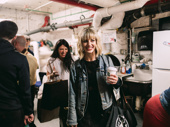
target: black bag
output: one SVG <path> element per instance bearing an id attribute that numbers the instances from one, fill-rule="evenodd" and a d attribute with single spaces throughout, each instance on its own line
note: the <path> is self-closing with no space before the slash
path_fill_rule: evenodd
<path id="1" fill-rule="evenodd" d="M 41 108 L 41 99 L 38 99 L 37 110 L 37 117 L 40 122 L 41 123 L 46 122 L 52 120 L 56 118 L 59 118 L 59 113 L 60 107 L 58 107 L 52 110 L 48 110 Z"/>
<path id="2" fill-rule="evenodd" d="M 59 106 L 64 107 L 68 107 L 68 80 L 63 80 L 58 82 L 59 81 L 48 82 L 44 83 L 43 93 L 42 97 L 41 108 L 43 108 L 49 110 L 55 109 L 55 108 Z"/>
<path id="3" fill-rule="evenodd" d="M 131 108 L 126 99 L 120 87 L 120 94 L 121 96 L 119 100 L 120 103 L 116 103 L 116 100 L 114 94 L 113 97 L 113 103 L 110 116 L 109 115 L 109 119 L 107 123 L 106 127 L 136 127 L 137 125 L 137 121 L 132 109 Z"/>

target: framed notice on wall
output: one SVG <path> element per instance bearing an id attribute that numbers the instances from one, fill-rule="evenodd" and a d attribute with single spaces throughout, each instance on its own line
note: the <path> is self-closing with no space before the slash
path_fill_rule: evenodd
<path id="1" fill-rule="evenodd" d="M 105 30 L 104 32 L 103 30 L 102 37 L 102 43 L 112 43 L 116 42 L 117 38 L 116 40 L 116 30 Z"/>

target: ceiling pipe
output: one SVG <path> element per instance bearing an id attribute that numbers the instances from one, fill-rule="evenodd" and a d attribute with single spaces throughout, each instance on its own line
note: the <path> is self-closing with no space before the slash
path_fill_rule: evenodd
<path id="1" fill-rule="evenodd" d="M 52 1 L 49 2 L 44 4 L 32 10 L 36 10 L 43 7 L 48 5 L 54 2 Z"/>
<path id="2" fill-rule="evenodd" d="M 127 16 L 125 16 L 124 21 L 121 27 L 125 27 L 126 26 L 130 28 L 130 24 L 136 20 L 144 16 L 152 15 L 165 12 L 170 11 L 170 2 L 165 2 L 163 3 L 158 4 L 160 5 L 156 4 L 148 5 L 143 7 L 143 8 L 127 12 L 126 11 Z"/>
<path id="3" fill-rule="evenodd" d="M 110 20 L 104 23 L 104 24 L 97 28 L 98 29 L 104 30 L 109 29 L 116 29 L 120 27 L 122 25 L 125 14 L 124 12 L 121 12 L 117 13 L 113 15 L 112 16 Z"/>
<path id="4" fill-rule="evenodd" d="M 24 35 L 28 35 L 28 36 L 32 34 L 34 34 L 40 32 L 46 32 L 50 30 L 50 29 L 54 30 L 60 28 L 68 27 L 77 25 L 91 23 L 93 19 L 94 18 L 85 18 L 87 19 L 83 19 L 69 22 L 61 23 L 62 24 L 53 23 L 52 25 L 45 27 L 41 28 L 28 32 L 24 33 Z"/>
<path id="5" fill-rule="evenodd" d="M 158 3 L 159 0 L 151 0 L 144 5 L 144 6 L 153 4 Z M 166 0 L 162 0 L 160 1 L 164 1 Z"/>
<path id="6" fill-rule="evenodd" d="M 50 4 L 54 2 L 52 1 L 49 2 L 37 7 L 38 8 L 32 9 L 25 8 L 29 10 L 29 12 L 27 13 L 34 11 L 32 10 L 37 10 L 41 8 Z M 41 12 L 41 11 L 40 10 L 40 12 Z"/>
<path id="7" fill-rule="evenodd" d="M 149 1 L 150 0 L 138 0 L 134 1 L 125 3 L 115 6 L 107 8 L 101 8 L 96 11 L 94 16 L 93 23 L 94 28 L 98 30 L 98 29 L 102 28 L 103 29 L 116 29 L 120 27 L 122 25 L 124 16 L 124 12 L 127 11 L 133 10 L 139 8 L 141 8 L 145 3 Z M 115 17 L 113 19 L 108 21 L 106 26 L 104 23 L 105 26 L 101 26 L 101 22 L 102 18 L 107 17 L 109 16 L 113 16 Z M 115 19 L 115 18 L 119 18 L 120 19 Z M 117 20 L 119 21 L 117 24 Z M 117 14 L 118 12 L 119 14 L 119 15 Z M 115 14 L 117 16 L 114 16 Z"/>
<path id="8" fill-rule="evenodd" d="M 70 5 L 79 7 L 84 8 L 90 10 L 96 11 L 98 9 L 102 7 L 108 6 L 109 7 L 117 4 L 114 2 L 119 0 L 52 0 L 50 1 L 60 2 L 58 3 L 68 4 Z M 158 2 L 158 0 L 152 0 L 148 2 L 144 5 L 146 5 L 153 4 Z M 88 1 L 94 1 L 92 2 L 88 2 L 91 4 L 82 3 L 79 1 L 85 1 L 83 2 Z M 93 2 L 97 3 L 93 5 L 92 4 Z M 130 1 L 132 0 L 128 0 L 125 2 Z M 113 2 L 108 2 L 111 1 Z M 97 5 L 99 6 L 94 6 Z"/>
<path id="9" fill-rule="evenodd" d="M 70 5 L 75 6 L 82 8 L 86 8 L 85 9 L 96 11 L 99 7 L 100 9 L 100 7 L 93 5 L 88 5 L 84 3 L 80 3 L 73 0 L 51 0 L 53 1 L 61 3 Z"/>
<path id="10" fill-rule="evenodd" d="M 97 5 L 101 7 L 109 7 L 114 6 L 118 4 L 120 4 L 119 0 L 78 0 L 80 1 L 84 1 L 82 2 L 89 3 L 95 5 Z"/>

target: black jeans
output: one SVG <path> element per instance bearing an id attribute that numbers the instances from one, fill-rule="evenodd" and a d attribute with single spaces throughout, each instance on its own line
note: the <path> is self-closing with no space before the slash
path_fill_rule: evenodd
<path id="1" fill-rule="evenodd" d="M 111 107 L 109 107 L 109 108 L 105 110 L 101 113 L 97 113 L 97 111 L 95 115 L 93 112 L 93 114 L 90 112 L 86 112 L 85 116 L 78 122 L 78 127 L 105 127 L 109 118 L 111 109 Z"/>
<path id="2" fill-rule="evenodd" d="M 60 111 L 59 115 L 60 121 L 60 127 L 67 127 L 66 120 L 67 122 L 67 115 L 68 109 L 63 108 L 65 107 L 60 107 Z"/>
<path id="3" fill-rule="evenodd" d="M 23 127 L 24 125 L 24 114 L 23 109 L 18 109 L 20 110 L 10 111 L 4 111 L 0 110 L 0 127 Z"/>
<path id="4" fill-rule="evenodd" d="M 31 94 L 32 104 L 32 108 L 34 112 L 34 100 L 36 92 L 36 90 L 35 85 L 32 85 L 31 88 Z M 35 126 L 34 121 L 28 125 L 31 127 L 36 127 L 36 124 Z"/>

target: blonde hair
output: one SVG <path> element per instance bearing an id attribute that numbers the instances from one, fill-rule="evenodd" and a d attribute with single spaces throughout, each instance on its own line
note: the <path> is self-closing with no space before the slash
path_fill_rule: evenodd
<path id="1" fill-rule="evenodd" d="M 96 42 L 96 50 L 95 48 L 96 57 L 97 57 L 102 54 L 102 47 L 100 41 L 100 39 L 97 33 L 94 29 L 93 27 L 85 27 L 87 28 L 83 28 L 81 32 L 79 33 L 77 46 L 78 50 L 78 52 L 81 60 L 84 56 L 84 53 L 82 43 L 85 41 L 95 38 Z"/>

